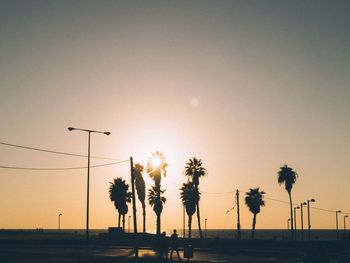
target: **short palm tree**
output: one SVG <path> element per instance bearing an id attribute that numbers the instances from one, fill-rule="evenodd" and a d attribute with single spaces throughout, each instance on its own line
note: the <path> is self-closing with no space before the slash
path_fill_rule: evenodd
<path id="1" fill-rule="evenodd" d="M 142 175 L 144 168 L 141 164 L 137 163 L 138 164 L 135 164 L 134 168 L 135 184 L 138 197 L 138 198 L 142 205 L 143 213 L 143 231 L 145 234 L 146 230 L 146 207 L 145 202 L 146 188 L 144 179 Z"/>
<path id="2" fill-rule="evenodd" d="M 207 174 L 207 170 L 203 167 L 202 168 L 202 163 L 201 159 L 198 159 L 194 157 L 193 158 L 189 160 L 186 164 L 185 169 L 185 175 L 189 177 L 193 183 L 198 192 L 199 192 L 199 184 L 200 178 L 201 178 Z M 203 238 L 201 227 L 200 215 L 199 202 L 199 198 L 196 205 L 197 211 L 198 228 L 199 230 L 200 238 Z"/>
<path id="3" fill-rule="evenodd" d="M 160 218 L 163 207 L 163 203 L 164 203 L 166 199 L 160 195 L 166 190 L 161 190 L 161 179 L 166 176 L 167 171 L 166 169 L 168 165 L 166 161 L 163 153 L 157 151 L 157 152 L 151 154 L 151 158 L 149 160 L 147 164 L 146 170 L 149 175 L 155 182 L 155 186 L 150 189 L 148 198 L 150 205 L 152 202 L 153 209 L 157 216 L 157 235 L 160 235 L 161 229 Z M 156 194 L 156 199 L 154 199 L 153 192 Z M 161 201 L 164 200 L 164 202 Z"/>
<path id="4" fill-rule="evenodd" d="M 149 203 L 153 209 L 157 217 L 156 225 L 157 227 L 157 235 L 161 234 L 160 233 L 161 223 L 161 215 L 163 208 L 164 205 L 166 201 L 166 198 L 161 194 L 164 194 L 165 190 L 161 190 L 156 186 L 152 186 L 150 190 L 149 188 L 148 199 Z"/>
<path id="5" fill-rule="evenodd" d="M 261 206 L 263 206 L 265 205 L 265 201 L 263 199 L 265 193 L 264 191 L 260 191 L 259 188 L 253 188 L 255 189 L 250 189 L 250 191 L 246 193 L 245 202 L 249 209 L 253 214 L 252 233 L 252 239 L 254 239 L 255 235 L 256 217 L 259 212 L 260 212 Z"/>
<path id="6" fill-rule="evenodd" d="M 120 227 L 120 221 L 121 215 L 123 218 L 123 231 L 125 231 L 125 216 L 128 212 L 128 208 L 127 203 L 131 203 L 131 193 L 127 190 L 129 189 L 129 185 L 121 178 L 116 178 L 118 179 L 114 179 L 114 181 L 110 183 L 109 194 L 110 199 L 114 204 L 118 212 L 118 227 Z"/>
<path id="7" fill-rule="evenodd" d="M 278 182 L 280 185 L 284 183 L 285 184 L 285 188 L 288 193 L 289 197 L 290 207 L 291 230 L 291 236 L 293 241 L 294 237 L 293 222 L 293 208 L 292 197 L 291 193 L 293 186 L 295 183 L 297 179 L 298 175 L 292 168 L 286 165 L 282 167 L 280 167 L 280 169 L 278 172 Z"/>
<path id="8" fill-rule="evenodd" d="M 189 218 L 188 223 L 189 230 L 188 233 L 188 237 L 191 238 L 192 221 L 192 217 L 193 215 L 196 211 L 196 206 L 200 198 L 200 194 L 198 190 L 195 186 L 193 182 L 186 182 L 188 183 L 183 183 L 182 187 L 180 189 L 180 195 L 182 203 L 185 206 L 186 212 Z"/>

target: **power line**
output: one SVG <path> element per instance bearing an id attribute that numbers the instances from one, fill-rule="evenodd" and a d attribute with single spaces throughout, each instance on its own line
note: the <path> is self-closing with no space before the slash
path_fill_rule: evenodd
<path id="1" fill-rule="evenodd" d="M 0 166 L 0 169 L 4 169 L 21 170 L 25 170 L 44 171 L 54 171 L 71 170 L 86 169 L 89 168 L 85 166 L 83 167 L 73 167 L 55 168 L 47 168 L 29 167 L 23 167 L 5 166 Z M 93 165 L 89 167 L 91 168 L 94 168 L 108 166 L 114 165 L 126 162 L 129 162 L 129 160 L 125 160 L 121 161 L 97 165 Z"/>
<path id="2" fill-rule="evenodd" d="M 0 142 L 1 146 L 2 145 L 19 148 L 30 150 L 38 151 L 43 152 L 55 154 L 66 155 L 80 157 L 89 157 L 86 155 L 76 154 L 72 153 L 64 152 L 57 151 L 44 149 L 40 148 L 31 147 L 20 145 L 7 143 L 5 142 Z M 113 160 L 117 160 L 119 159 L 104 157 L 94 156 L 90 156 L 90 158 L 98 159 Z"/>

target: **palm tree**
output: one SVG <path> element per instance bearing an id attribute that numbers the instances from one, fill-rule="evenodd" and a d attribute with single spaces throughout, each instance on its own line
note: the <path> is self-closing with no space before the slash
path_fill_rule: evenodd
<path id="1" fill-rule="evenodd" d="M 125 231 L 125 216 L 128 212 L 128 208 L 127 203 L 131 203 L 131 193 L 127 190 L 129 189 L 129 185 L 121 178 L 116 178 L 118 179 L 114 179 L 114 181 L 110 183 L 109 194 L 110 200 L 115 203 L 114 204 L 118 212 L 118 227 L 120 227 L 120 221 L 121 215 L 123 218 L 123 231 Z"/>
<path id="2" fill-rule="evenodd" d="M 294 239 L 293 222 L 293 211 L 292 196 L 291 194 L 292 188 L 295 183 L 298 176 L 298 174 L 291 168 L 286 165 L 282 167 L 280 167 L 280 169 L 278 172 L 278 182 L 280 185 L 284 183 L 285 184 L 285 188 L 288 193 L 289 197 L 290 207 L 291 230 L 291 234 L 292 240 Z"/>
<path id="3" fill-rule="evenodd" d="M 166 176 L 166 169 L 168 165 L 165 160 L 164 154 L 158 151 L 151 154 L 151 158 L 149 160 L 147 164 L 146 170 L 149 175 L 155 182 L 155 186 L 150 189 L 148 198 L 150 205 L 152 202 L 153 209 L 157 216 L 157 235 L 160 235 L 161 224 L 159 223 L 161 222 L 160 218 L 163 207 L 163 203 L 164 203 L 166 199 L 160 195 L 166 190 L 161 190 L 161 179 Z M 151 193 L 156 194 L 156 200 Z M 161 201 L 164 200 L 164 202 Z"/>
<path id="4" fill-rule="evenodd" d="M 141 164 L 137 163 L 136 163 L 134 167 L 134 172 L 136 189 L 139 201 L 141 202 L 143 211 L 143 231 L 145 234 L 146 230 L 146 208 L 145 201 L 146 189 L 145 182 L 142 175 L 144 168 Z"/>
<path id="5" fill-rule="evenodd" d="M 193 158 L 189 160 L 186 164 L 185 171 L 186 176 L 190 177 L 197 191 L 199 192 L 199 179 L 207 174 L 207 170 L 203 167 L 202 168 L 202 163 L 201 159 L 198 159 L 194 157 Z M 200 215 L 199 202 L 199 198 L 196 205 L 197 213 L 198 226 L 199 230 L 200 238 L 203 238 L 201 227 Z"/>
<path id="6" fill-rule="evenodd" d="M 255 189 L 250 189 L 250 191 L 246 193 L 245 202 L 249 209 L 253 214 L 252 233 L 252 238 L 253 240 L 255 235 L 256 217 L 257 215 L 260 211 L 260 207 L 265 205 L 265 200 L 264 202 L 263 197 L 265 193 L 264 191 L 260 191 L 259 188 L 253 188 Z"/>
<path id="7" fill-rule="evenodd" d="M 193 182 L 189 182 L 187 183 L 183 183 L 182 187 L 180 188 L 181 192 L 180 195 L 182 203 L 185 206 L 186 212 L 189 218 L 188 223 L 189 230 L 188 233 L 188 237 L 191 238 L 191 234 L 192 218 L 193 215 L 196 211 L 196 206 L 200 198 L 200 194 L 198 190 L 195 186 Z"/>
<path id="8" fill-rule="evenodd" d="M 157 217 L 157 223 L 156 221 L 157 229 L 157 235 L 161 234 L 160 233 L 161 221 L 161 215 L 163 208 L 163 204 L 165 204 L 166 200 L 167 199 L 163 196 L 162 195 L 165 191 L 166 190 L 161 190 L 156 186 L 152 186 L 150 190 L 149 188 L 148 198 L 149 204 L 153 207 L 153 211 L 154 211 Z"/>

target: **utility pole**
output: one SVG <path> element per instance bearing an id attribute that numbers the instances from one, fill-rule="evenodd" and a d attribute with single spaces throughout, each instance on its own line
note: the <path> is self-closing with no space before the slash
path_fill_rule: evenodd
<path id="1" fill-rule="evenodd" d="M 138 252 L 137 235 L 137 225 L 136 212 L 135 189 L 135 184 L 134 186 L 135 181 L 134 174 L 133 159 L 134 158 L 130 157 L 131 179 L 132 189 L 132 196 L 133 214 L 134 232 L 135 236 L 134 237 L 135 246 L 134 247 L 135 253 L 135 257 L 138 258 Z"/>
<path id="2" fill-rule="evenodd" d="M 299 205 L 298 207 L 294 207 L 294 237 L 296 241 L 297 239 L 297 226 L 296 213 L 296 209 L 299 209 Z"/>
<path id="3" fill-rule="evenodd" d="M 241 238 L 241 233 L 240 218 L 240 214 L 239 199 L 239 191 L 237 188 L 236 193 L 236 197 L 237 213 L 237 239 L 240 240 Z"/>
<path id="4" fill-rule="evenodd" d="M 303 219 L 303 206 L 307 204 L 304 202 L 305 203 L 301 203 L 300 207 L 301 211 L 301 238 L 303 242 L 304 240 L 304 234 Z"/>
<path id="5" fill-rule="evenodd" d="M 337 210 L 336 213 L 336 230 L 337 240 L 339 240 L 339 235 L 338 220 L 338 214 L 341 213 L 341 210 Z"/>

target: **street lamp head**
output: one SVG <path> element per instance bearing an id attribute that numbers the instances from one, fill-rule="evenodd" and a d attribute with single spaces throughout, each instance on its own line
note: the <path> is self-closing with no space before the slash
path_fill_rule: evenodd
<path id="1" fill-rule="evenodd" d="M 348 215 L 343 216 L 346 218 L 348 218 Z"/>
<path id="2" fill-rule="evenodd" d="M 71 131 L 75 130 L 76 129 L 72 127 L 68 127 L 68 130 Z"/>
<path id="3" fill-rule="evenodd" d="M 339 211 L 336 211 L 336 213 L 341 213 L 341 210 L 337 210 Z"/>
<path id="4" fill-rule="evenodd" d="M 299 205 L 298 207 L 297 205 L 296 209 L 300 209 Z"/>
<path id="5" fill-rule="evenodd" d="M 60 216 L 62 216 L 61 212 L 59 215 Z"/>
<path id="6" fill-rule="evenodd" d="M 305 202 L 303 203 L 301 204 L 303 205 L 307 205 L 307 203 Z"/>
<path id="7" fill-rule="evenodd" d="M 312 198 L 310 201 L 311 202 L 315 202 L 316 200 Z"/>
<path id="8" fill-rule="evenodd" d="M 105 132 L 103 133 L 108 136 L 112 133 L 109 132 Z"/>

